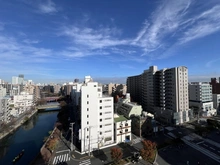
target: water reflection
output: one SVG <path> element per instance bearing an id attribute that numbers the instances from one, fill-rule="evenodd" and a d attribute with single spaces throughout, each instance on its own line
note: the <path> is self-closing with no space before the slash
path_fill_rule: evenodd
<path id="1" fill-rule="evenodd" d="M 47 112 L 43 113 L 39 113 L 32 117 L 32 119 L 27 122 L 22 126 L 12 135 L 7 138 L 7 139 L 0 141 L 0 164 L 5 165 L 9 164 L 11 165 L 14 158 L 16 156 L 24 149 L 25 150 L 24 154 L 20 160 L 15 164 L 18 165 L 24 165 L 28 164 L 36 157 L 39 152 L 41 147 L 43 144 L 43 138 L 48 135 L 48 131 L 52 130 L 56 121 L 58 112 Z"/>

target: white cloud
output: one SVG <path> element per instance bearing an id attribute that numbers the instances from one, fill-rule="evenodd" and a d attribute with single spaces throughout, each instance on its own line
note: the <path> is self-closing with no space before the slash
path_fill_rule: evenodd
<path id="1" fill-rule="evenodd" d="M 26 39 L 22 41 L 27 44 L 36 44 L 40 42 L 37 40 L 32 40 Z"/>
<path id="2" fill-rule="evenodd" d="M 157 8 L 152 14 L 151 17 L 144 21 L 143 26 L 137 34 L 137 35 L 133 40 L 132 44 L 137 46 L 141 48 L 143 52 L 142 56 L 149 56 L 153 60 L 157 59 L 161 59 L 169 57 L 175 54 L 182 44 L 185 44 L 193 40 L 201 38 L 214 33 L 220 30 L 220 5 L 216 5 L 211 8 L 208 4 L 204 3 L 198 8 L 198 2 L 191 0 L 180 1 L 172 0 L 164 0 Z M 198 10 L 195 10 L 196 6 Z"/>
<path id="3" fill-rule="evenodd" d="M 119 39 L 115 36 L 120 33 L 120 32 L 121 31 L 116 28 L 111 28 L 105 27 L 107 28 L 102 27 L 95 29 L 87 27 L 83 27 L 73 26 L 69 27 L 67 26 L 62 29 L 62 34 L 60 34 L 71 38 L 72 42 L 73 42 L 79 46 L 84 46 L 90 49 L 98 49 L 115 46 L 121 45 L 125 45 L 129 44 L 129 40 L 124 39 L 122 40 Z"/>
<path id="4" fill-rule="evenodd" d="M 165 44 L 164 45 L 164 40 L 171 36 L 179 27 L 182 23 L 183 18 L 187 13 L 188 8 L 190 7 L 191 2 L 190 0 L 180 1 L 168 1 L 166 0 L 154 11 L 150 19 L 151 20 L 146 20 L 143 27 L 138 33 L 137 37 L 135 38 L 133 43 L 143 48 L 144 52 L 147 53 L 153 52 L 161 48 L 164 48 Z"/>
<path id="5" fill-rule="evenodd" d="M 50 0 L 46 0 L 46 3 L 44 0 L 44 3 L 39 4 L 39 8 L 40 12 L 48 14 L 46 13 L 53 13 L 57 12 L 57 9 L 55 3 Z"/>
<path id="6" fill-rule="evenodd" d="M 211 60 L 207 62 L 205 66 L 208 67 L 213 67 L 214 63 L 215 63 L 220 60 L 220 58 L 216 58 L 218 59 Z"/>
<path id="7" fill-rule="evenodd" d="M 184 43 L 209 35 L 220 30 L 220 9 L 220 5 L 218 5 L 206 11 L 197 16 L 192 19 L 193 23 L 192 27 L 191 27 L 184 32 L 183 37 L 179 40 L 181 44 Z"/>

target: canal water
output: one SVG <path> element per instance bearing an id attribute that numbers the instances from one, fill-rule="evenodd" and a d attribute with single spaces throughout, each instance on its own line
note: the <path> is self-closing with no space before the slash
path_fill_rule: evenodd
<path id="1" fill-rule="evenodd" d="M 19 161 L 14 164 L 19 165 L 27 165 L 37 156 L 40 151 L 40 149 L 42 146 L 44 137 L 49 135 L 48 132 L 54 128 L 54 125 L 57 119 L 57 115 L 58 113 L 56 110 L 55 112 L 49 111 L 51 112 L 38 113 L 33 116 L 28 122 L 23 125 L 12 135 L 11 135 L 2 141 L 0 143 L 1 148 L 0 149 L 0 165 L 13 165 L 12 161 L 23 149 L 25 150 L 24 154 Z"/>

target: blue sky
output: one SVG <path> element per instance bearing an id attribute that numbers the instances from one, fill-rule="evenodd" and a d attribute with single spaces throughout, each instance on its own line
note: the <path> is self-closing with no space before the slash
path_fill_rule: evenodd
<path id="1" fill-rule="evenodd" d="M 61 82 L 70 81 L 77 77 L 81 79 L 86 75 L 91 75 L 95 80 L 103 82 L 125 82 L 127 76 L 140 74 L 151 65 L 157 65 L 159 69 L 180 66 L 187 66 L 191 80 L 204 80 L 208 81 L 211 77 L 216 77 L 220 76 L 220 68 L 218 65 L 220 61 L 220 0 L 214 0 L 174 0 L 119 0 L 37 0 L 33 1 L 27 0 L 0 0 L 0 78 L 5 80 L 11 82 L 11 77 L 20 74 L 24 74 L 25 78 L 34 80 L 34 82 Z"/>

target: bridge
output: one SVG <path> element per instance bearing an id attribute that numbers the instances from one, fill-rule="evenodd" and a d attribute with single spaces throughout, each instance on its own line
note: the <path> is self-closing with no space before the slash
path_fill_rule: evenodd
<path id="1" fill-rule="evenodd" d="M 40 105 L 36 107 L 38 110 L 52 109 L 53 107 L 55 110 L 59 110 L 60 109 L 60 105 L 58 104 L 47 104 L 45 105 Z"/>
<path id="2" fill-rule="evenodd" d="M 56 101 L 60 98 L 58 97 L 44 97 L 46 98 L 42 98 L 48 102 L 51 102 Z"/>

